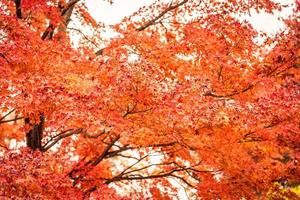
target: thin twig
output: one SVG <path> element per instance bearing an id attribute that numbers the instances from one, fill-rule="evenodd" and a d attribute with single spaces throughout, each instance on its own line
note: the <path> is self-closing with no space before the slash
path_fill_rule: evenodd
<path id="1" fill-rule="evenodd" d="M 7 113 L 2 117 L 1 117 L 0 121 L 1 121 L 9 115 L 14 111 L 16 110 L 14 109 L 13 109 Z"/>

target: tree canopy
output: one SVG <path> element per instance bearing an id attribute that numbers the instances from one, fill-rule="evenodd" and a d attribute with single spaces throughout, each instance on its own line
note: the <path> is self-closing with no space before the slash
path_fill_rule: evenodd
<path id="1" fill-rule="evenodd" d="M 272 37 L 259 32 L 239 16 L 249 15 L 250 11 L 273 13 L 282 10 L 286 5 L 267 0 L 231 0 L 227 1 L 203 0 L 190 0 L 158 1 L 147 7 L 143 7 L 117 24 L 111 25 L 100 23 L 93 19 L 83 0 L 0 0 L 0 196 L 15 199 L 175 199 L 181 187 L 191 199 L 300 199 L 291 189 L 300 184 L 300 86 L 299 61 L 300 47 L 299 1 L 294 1 L 294 14 L 283 20 L 286 28 Z M 254 40 L 258 37 L 265 37 L 260 45 Z M 72 41 L 75 36 L 79 41 L 76 47 Z M 22 147 L 11 147 L 12 142 Z"/>

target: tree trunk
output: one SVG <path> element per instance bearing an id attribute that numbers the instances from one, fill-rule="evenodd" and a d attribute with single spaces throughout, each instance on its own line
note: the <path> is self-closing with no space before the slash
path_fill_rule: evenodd
<path id="1" fill-rule="evenodd" d="M 25 119 L 25 124 L 28 124 L 32 126 L 32 129 L 27 132 L 26 135 L 26 141 L 27 147 L 29 147 L 33 150 L 42 150 L 42 141 L 44 125 L 44 121 L 45 119 L 43 114 L 41 114 L 40 117 L 40 121 L 39 123 L 34 125 L 30 123 L 30 119 L 28 118 Z"/>

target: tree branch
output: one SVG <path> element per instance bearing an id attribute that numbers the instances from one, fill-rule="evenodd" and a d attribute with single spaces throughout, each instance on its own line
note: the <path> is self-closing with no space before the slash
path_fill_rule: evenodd
<path id="1" fill-rule="evenodd" d="M 84 38 L 96 47 L 98 48 L 98 45 L 91 39 L 87 37 L 89 36 L 87 36 L 79 29 L 72 27 L 68 27 L 67 29 L 79 32 Z M 96 51 L 95 55 L 97 53 Z"/>
<path id="2" fill-rule="evenodd" d="M 72 12 L 76 3 L 80 1 L 81 0 L 71 0 L 67 5 L 66 7 L 61 7 L 59 6 L 62 18 L 63 16 L 64 18 L 65 19 L 61 22 L 64 24 L 64 28 L 62 28 L 64 31 L 67 26 L 69 22 Z M 54 33 L 54 29 L 56 28 L 50 21 L 49 25 L 42 35 L 41 39 L 43 40 L 48 39 L 46 38 L 52 39 Z"/>
<path id="3" fill-rule="evenodd" d="M 124 176 L 118 176 L 111 178 L 113 179 L 109 179 L 104 183 L 108 184 L 114 182 L 116 182 L 124 180 L 143 180 L 150 179 L 161 178 L 173 176 L 173 173 L 177 172 L 184 171 L 184 169 L 174 169 L 168 172 L 156 174 L 145 176 L 139 174 Z"/>
<path id="4" fill-rule="evenodd" d="M 221 95 L 210 92 L 205 93 L 204 96 L 209 96 L 217 98 L 223 98 L 230 97 L 243 93 L 247 92 L 249 90 L 255 86 L 252 84 L 251 84 L 245 88 L 244 89 L 240 91 L 236 91 L 229 94 L 227 94 Z"/>
<path id="5" fill-rule="evenodd" d="M 62 16 L 66 14 L 69 10 L 73 9 L 76 3 L 80 1 L 81 0 L 70 0 L 67 5 L 67 7 L 62 10 L 61 13 Z"/>
<path id="6" fill-rule="evenodd" d="M 179 142 L 171 142 L 167 143 L 160 143 L 148 145 L 146 146 L 147 148 L 150 147 L 167 147 L 172 146 L 178 143 Z"/>
<path id="7" fill-rule="evenodd" d="M 48 145 L 52 140 L 53 142 L 53 138 L 54 140 L 55 138 L 64 134 L 68 132 L 73 130 L 74 129 L 70 129 L 63 131 L 60 133 L 52 137 L 43 145 L 44 147 Z"/>
<path id="8" fill-rule="evenodd" d="M 14 0 L 15 3 L 16 13 L 17 18 L 22 19 L 22 15 L 21 4 L 21 0 Z"/>
<path id="9" fill-rule="evenodd" d="M 119 148 L 118 150 L 107 152 L 106 158 L 110 158 L 116 156 L 122 156 L 124 155 L 118 154 L 124 151 L 130 150 L 135 148 L 131 147 L 130 147 L 127 145 L 124 146 Z"/>
<path id="10" fill-rule="evenodd" d="M 2 117 L 0 118 L 0 122 L 13 112 L 16 110 L 14 109 L 13 109 L 7 113 Z"/>
<path id="11" fill-rule="evenodd" d="M 0 124 L 11 122 L 13 122 L 24 118 L 22 117 L 17 117 L 17 116 L 16 114 L 15 118 L 6 120 L 3 120 L 13 112 L 16 110 L 14 109 L 13 109 L 0 118 Z"/>
<path id="12" fill-rule="evenodd" d="M 81 128 L 75 130 L 70 132 L 70 130 L 65 131 L 53 137 L 42 147 L 42 151 L 44 152 L 48 150 L 58 142 L 62 139 L 68 137 L 72 135 L 81 133 L 84 130 Z M 50 143 L 48 142 L 53 141 Z"/>
<path id="13" fill-rule="evenodd" d="M 25 118 L 23 117 L 17 117 L 12 119 L 6 120 L 4 120 L 0 121 L 0 124 L 11 122 L 15 122 L 15 121 Z"/>
<path id="14" fill-rule="evenodd" d="M 126 168 L 120 173 L 116 176 L 113 178 L 121 177 L 126 174 L 133 172 L 134 171 L 129 172 L 125 172 L 127 171 L 139 163 L 143 160 L 149 156 L 147 155 L 145 156 L 144 156 L 140 158 L 134 163 Z"/>
<path id="15" fill-rule="evenodd" d="M 11 63 L 5 55 L 4 53 L 0 53 L 0 57 L 2 57 L 8 64 L 12 64 Z"/>
<path id="16" fill-rule="evenodd" d="M 195 186 L 190 183 L 185 179 L 182 177 L 172 174 L 169 176 L 176 178 L 180 180 L 190 187 L 193 188 L 197 188 Z"/>
<path id="17" fill-rule="evenodd" d="M 138 31 L 142 31 L 154 24 L 168 12 L 173 10 L 181 6 L 187 2 L 189 0 L 183 0 L 183 1 L 175 5 L 172 5 L 172 4 L 167 8 L 163 11 L 157 16 L 142 26 L 136 29 Z"/>
<path id="18" fill-rule="evenodd" d="M 137 31 L 142 31 L 146 29 L 152 25 L 153 25 L 167 13 L 170 11 L 171 11 L 178 8 L 179 7 L 188 2 L 188 0 L 183 0 L 183 1 L 175 5 L 170 4 L 170 5 L 157 16 L 155 17 L 151 20 L 150 20 L 146 23 L 140 27 L 135 30 Z M 95 52 L 95 55 L 98 56 L 102 55 L 104 50 L 106 49 L 104 48 L 101 49 Z"/>
<path id="19" fill-rule="evenodd" d="M 143 110 L 134 111 L 137 105 L 136 103 L 131 109 L 128 107 L 124 115 L 123 114 L 123 118 L 128 117 L 126 116 L 130 115 L 146 112 L 152 110 L 152 108 L 150 108 Z"/>
<path id="20" fill-rule="evenodd" d="M 0 147 L 5 148 L 3 149 L 8 150 L 10 149 L 6 146 L 0 143 Z"/>
<path id="21" fill-rule="evenodd" d="M 111 131 L 107 131 L 104 129 L 103 131 L 97 134 L 93 135 L 91 135 L 87 133 L 84 134 L 85 137 L 90 138 L 96 139 L 96 138 L 100 137 L 100 136 L 110 132 Z"/>
<path id="22" fill-rule="evenodd" d="M 191 187 L 195 187 L 190 183 L 183 177 L 177 174 L 174 173 L 179 172 L 184 172 L 189 176 L 193 178 L 197 181 L 199 181 L 199 180 L 198 176 L 194 173 L 192 172 L 203 173 L 212 173 L 216 171 L 212 170 L 198 170 L 193 167 L 200 165 L 202 163 L 200 162 L 190 167 L 186 166 L 182 166 L 175 162 L 152 164 L 136 169 L 129 171 L 127 171 L 135 166 L 144 159 L 150 155 L 145 155 L 147 156 L 142 157 L 136 161 L 136 162 L 125 169 L 118 175 L 110 179 L 106 179 L 106 184 L 108 184 L 112 182 L 115 182 L 125 180 L 135 180 L 152 179 L 156 178 L 173 177 L 179 179 L 186 184 Z M 140 172 L 151 167 L 152 166 L 173 166 L 173 169 L 171 169 L 167 171 L 161 171 L 160 173 L 149 175 L 135 174 L 131 174 L 135 172 Z"/>
<path id="23" fill-rule="evenodd" d="M 120 135 L 118 135 L 118 136 L 114 138 L 110 144 L 106 147 L 102 153 L 92 164 L 94 166 L 95 166 L 101 162 L 107 155 L 109 151 L 112 147 L 114 144 L 115 143 L 120 139 Z"/>

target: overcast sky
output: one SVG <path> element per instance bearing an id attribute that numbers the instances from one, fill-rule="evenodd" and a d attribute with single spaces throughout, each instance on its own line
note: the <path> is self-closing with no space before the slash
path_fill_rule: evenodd
<path id="1" fill-rule="evenodd" d="M 141 7 L 145 5 L 149 5 L 155 1 L 153 0 L 114 0 L 113 4 L 108 3 L 101 0 L 86 0 L 86 4 L 91 14 L 96 20 L 109 24 L 114 24 L 119 22 L 126 16 L 130 15 L 136 11 Z M 250 17 L 245 17 L 257 30 L 261 30 L 269 34 L 272 34 L 280 29 L 284 28 L 284 24 L 277 20 L 277 16 L 265 13 L 257 14 L 253 12 Z M 286 16 L 292 13 L 293 7 L 288 7 L 283 10 L 280 14 Z M 295 1 L 293 0 L 275 0 L 278 2 L 285 4 L 290 3 Z M 163 0 L 167 2 L 170 2 L 170 0 Z"/>

